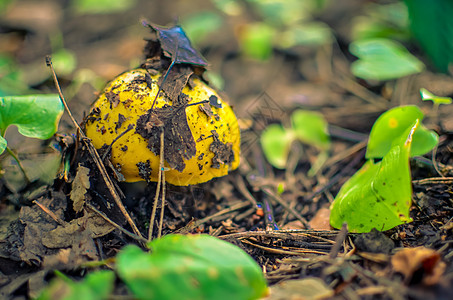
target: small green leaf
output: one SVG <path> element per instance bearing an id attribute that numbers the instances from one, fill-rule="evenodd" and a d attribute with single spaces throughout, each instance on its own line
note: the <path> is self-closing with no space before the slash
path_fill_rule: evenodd
<path id="1" fill-rule="evenodd" d="M 241 249 L 229 243 L 208 235 L 194 235 L 190 236 L 178 235 L 168 235 L 149 243 L 153 253 L 146 253 L 136 246 L 131 245 L 124 248 L 117 257 L 117 270 L 119 275 L 138 299 L 177 299 L 181 300 L 186 299 L 257 299 L 263 296 L 267 291 L 266 282 L 260 268 L 256 262 Z"/>
<path id="2" fill-rule="evenodd" d="M 278 41 L 280 46 L 284 48 L 289 48 L 295 46 L 301 45 L 308 46 L 319 46 L 330 43 L 332 40 L 332 33 L 330 28 L 327 24 L 320 22 L 308 22 L 303 24 L 291 26 L 286 30 L 280 34 L 280 37 Z"/>
<path id="3" fill-rule="evenodd" d="M 452 98 L 450 97 L 442 97 L 435 95 L 424 88 L 421 88 L 420 91 L 421 97 L 423 101 L 427 101 L 429 100 L 438 105 L 443 104 L 451 104 L 452 102 Z"/>
<path id="4" fill-rule="evenodd" d="M 291 144 L 295 138 L 294 134 L 292 130 L 283 128 L 280 124 L 271 124 L 261 133 L 260 140 L 264 155 L 270 164 L 275 167 L 281 169 L 285 168 Z"/>
<path id="5" fill-rule="evenodd" d="M 275 34 L 275 30 L 271 27 L 265 23 L 258 22 L 246 25 L 242 30 L 240 34 L 240 42 L 242 50 L 246 56 L 259 60 L 265 61 L 271 57 L 273 49 L 272 42 Z"/>
<path id="6" fill-rule="evenodd" d="M 58 277 L 52 280 L 37 299 L 40 300 L 52 300 L 56 299 L 75 300 L 81 300 L 79 299 L 90 300 L 107 299 L 113 289 L 113 286 L 115 275 L 112 271 L 98 271 L 87 275 L 82 281 L 78 282 L 73 281 L 62 274 Z"/>
<path id="7" fill-rule="evenodd" d="M 72 5 L 77 13 L 86 14 L 105 14 L 126 11 L 132 7 L 136 4 L 136 0 L 95 0 L 97 1 L 89 0 L 73 0 Z"/>
<path id="8" fill-rule="evenodd" d="M 364 166 L 343 185 L 331 206 L 330 223 L 334 228 L 340 228 L 345 221 L 350 231 L 362 233 L 371 231 L 374 228 L 381 231 L 388 230 L 398 225 L 413 221 L 409 215 L 409 210 L 411 206 L 411 197 L 412 193 L 411 178 L 409 166 L 409 155 L 413 136 L 419 122 L 417 119 L 414 126 L 409 126 L 384 157 L 381 162 L 375 163 L 371 160 L 367 161 Z"/>
<path id="9" fill-rule="evenodd" d="M 188 16 L 181 20 L 181 25 L 192 43 L 192 44 L 196 45 L 203 41 L 208 37 L 214 32 L 219 29 L 223 22 L 223 21 L 220 15 L 214 12 L 208 11 L 202 11 L 192 15 Z"/>
<path id="10" fill-rule="evenodd" d="M 417 119 L 422 120 L 424 116 L 421 110 L 416 105 L 410 105 L 393 108 L 387 111 L 378 118 L 374 124 L 371 130 L 367 148 L 366 157 L 367 159 L 374 158 L 382 158 L 389 150 L 394 140 L 400 137 L 403 132 L 414 123 Z M 422 155 L 432 150 L 438 142 L 438 137 L 436 133 L 427 129 L 421 124 L 420 124 L 414 136 L 414 140 L 412 144 L 411 152 L 411 156 Z"/>
<path id="11" fill-rule="evenodd" d="M 365 5 L 365 15 L 352 18 L 352 27 L 351 32 L 353 40 L 360 40 L 374 38 L 386 38 L 396 40 L 408 40 L 410 36 L 408 25 L 408 16 L 407 9 L 404 3 L 398 2 L 386 4 L 381 4 L 370 2 Z"/>
<path id="12" fill-rule="evenodd" d="M 410 54 L 404 46 L 392 40 L 376 38 L 374 39 L 359 40 L 351 43 L 349 47 L 350 52 L 359 58 L 359 59 L 351 64 L 351 71 L 356 76 L 368 80 L 387 80 L 396 79 L 405 76 L 421 72 L 424 68 L 424 64 L 414 56 Z"/>
<path id="13" fill-rule="evenodd" d="M 291 116 L 292 127 L 298 139 L 307 144 L 317 147 L 318 149 L 325 150 L 330 147 L 330 138 L 328 132 L 328 124 L 325 120 L 322 114 L 316 112 L 303 110 L 295 110 Z"/>
<path id="14" fill-rule="evenodd" d="M 6 139 L 4 139 L 1 135 L 0 138 L 0 154 L 2 154 L 6 148 L 7 147 L 7 143 Z"/>
<path id="15" fill-rule="evenodd" d="M 75 55 L 72 51 L 65 49 L 60 49 L 60 50 L 52 54 L 52 63 L 56 71 L 59 75 L 68 75 L 72 73 L 75 69 L 77 65 L 77 60 Z"/>
<path id="16" fill-rule="evenodd" d="M 59 121 L 63 113 L 64 108 L 57 94 L 49 94 L 45 95 L 12 96 L 4 97 L 0 97 L 0 134 L 3 136 L 8 126 L 12 125 L 16 125 L 20 133 L 25 136 L 42 139 L 49 139 L 57 130 Z"/>

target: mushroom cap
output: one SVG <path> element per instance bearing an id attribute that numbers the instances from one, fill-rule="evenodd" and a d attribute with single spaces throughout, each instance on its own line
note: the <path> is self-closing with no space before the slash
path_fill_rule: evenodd
<path id="1" fill-rule="evenodd" d="M 111 162 L 121 173 L 124 177 L 126 182 L 147 181 L 158 181 L 159 155 L 160 144 L 154 145 L 140 134 L 137 129 L 139 118 L 149 112 L 159 88 L 157 83 L 162 74 L 150 75 L 146 69 L 136 69 L 123 73 L 108 84 L 95 102 L 87 119 L 85 128 L 86 134 L 97 149 L 110 144 L 132 124 L 133 129 L 128 131 L 114 142 L 111 149 Z M 237 168 L 239 164 L 240 148 L 240 133 L 236 117 L 230 106 L 222 100 L 214 90 L 195 77 L 183 88 L 182 93 L 188 96 L 188 106 L 184 107 L 187 123 L 196 146 L 196 154 L 193 150 L 190 156 L 184 156 L 182 165 L 171 167 L 168 161 L 164 161 L 166 182 L 174 185 L 183 186 L 206 182 L 216 177 L 220 177 Z M 165 96 L 161 91 L 152 111 L 157 111 L 166 107 L 171 110 L 172 103 Z M 172 132 L 178 132 L 182 123 L 175 119 L 171 123 L 164 126 L 173 126 Z M 203 104 L 191 105 L 207 99 L 218 100 L 215 106 Z M 164 153 L 167 149 L 167 139 L 164 140 Z M 177 151 L 185 147 L 175 147 Z M 167 159 L 167 153 L 163 156 Z"/>

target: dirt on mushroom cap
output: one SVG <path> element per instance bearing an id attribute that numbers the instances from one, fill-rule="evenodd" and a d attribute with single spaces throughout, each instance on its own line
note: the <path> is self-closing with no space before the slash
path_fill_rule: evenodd
<path id="1" fill-rule="evenodd" d="M 240 134 L 236 118 L 230 106 L 223 101 L 214 90 L 195 77 L 184 87 L 177 103 L 171 103 L 161 91 L 151 115 L 149 111 L 158 89 L 158 81 L 161 75 L 151 75 L 144 69 L 136 69 L 122 74 L 110 82 L 94 104 L 86 123 L 86 134 L 98 149 L 105 145 L 109 145 L 131 125 L 135 128 L 128 131 L 112 144 L 111 159 L 113 164 L 124 176 L 128 183 L 143 180 L 156 181 L 158 176 L 160 139 L 156 134 L 159 127 L 164 128 L 165 141 L 164 150 L 166 173 L 166 181 L 174 185 L 186 185 L 202 183 L 217 177 L 222 177 L 239 166 Z M 193 104 L 205 100 L 217 99 L 219 105 Z M 147 164 L 147 173 L 139 169 Z"/>

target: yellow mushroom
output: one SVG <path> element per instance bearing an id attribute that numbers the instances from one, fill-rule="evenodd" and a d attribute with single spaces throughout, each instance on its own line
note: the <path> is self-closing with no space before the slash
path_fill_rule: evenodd
<path id="1" fill-rule="evenodd" d="M 146 181 L 157 181 L 159 164 L 160 130 L 164 129 L 164 138 L 165 178 L 167 182 L 174 185 L 183 186 L 201 183 L 227 174 L 238 167 L 240 150 L 240 133 L 236 118 L 230 106 L 223 101 L 216 92 L 199 79 L 194 78 L 184 87 L 179 98 L 181 103 L 172 103 L 161 91 L 152 110 L 150 110 L 159 88 L 158 83 L 161 74 L 151 75 L 144 69 L 136 69 L 121 74 L 108 84 L 93 106 L 86 122 L 85 132 L 97 149 L 111 145 L 111 162 L 122 174 L 127 182 Z"/>

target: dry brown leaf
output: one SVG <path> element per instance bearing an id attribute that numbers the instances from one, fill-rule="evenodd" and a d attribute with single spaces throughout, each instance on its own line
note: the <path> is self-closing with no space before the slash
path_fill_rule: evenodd
<path id="1" fill-rule="evenodd" d="M 85 195 L 87 191 L 90 187 L 90 183 L 88 175 L 91 170 L 79 164 L 77 172 L 73 182 L 72 183 L 72 189 L 70 195 L 70 197 L 73 202 L 73 208 L 77 213 L 81 211 L 84 205 L 85 201 Z"/>
<path id="2" fill-rule="evenodd" d="M 394 271 L 403 274 L 405 281 L 408 284 L 422 283 L 426 285 L 433 285 L 439 282 L 446 267 L 446 264 L 442 261 L 439 253 L 432 249 L 421 247 L 415 248 L 406 248 L 393 255 L 391 261 Z M 414 274 L 417 274 L 417 278 L 415 278 Z"/>
<path id="3" fill-rule="evenodd" d="M 326 285 L 324 281 L 318 278 L 303 278 L 305 279 L 291 280 L 284 281 L 272 287 L 269 297 L 265 298 L 267 300 L 284 300 L 288 299 L 293 300 L 318 300 L 331 298 L 334 294 L 334 292 L 331 288 Z"/>
<path id="4" fill-rule="evenodd" d="M 50 231 L 43 237 L 42 242 L 47 248 L 63 248 L 77 245 L 81 239 L 81 236 L 91 238 L 95 238 L 103 236 L 109 233 L 115 229 L 113 226 L 97 214 L 91 211 L 84 210 L 84 216 L 80 218 L 72 220 L 67 226 L 60 226 Z"/>
<path id="5" fill-rule="evenodd" d="M 40 208 L 36 206 L 25 207 L 27 206 L 22 207 L 19 216 L 20 222 L 25 226 L 23 235 L 22 244 L 17 247 L 19 247 L 20 259 L 30 264 L 33 263 L 39 265 L 45 256 L 54 254 L 55 250 L 46 248 L 42 242 L 43 237 L 50 231 L 55 229 L 59 225 L 51 217 Z M 40 203 L 55 213 L 56 217 L 63 218 L 64 216 L 64 210 L 67 204 L 65 195 L 60 192 L 52 192 L 51 197 L 47 198 L 41 198 Z"/>
<path id="6" fill-rule="evenodd" d="M 306 229 L 306 228 L 302 222 L 298 220 L 297 220 L 286 223 L 282 228 L 284 230 L 293 230 Z"/>

